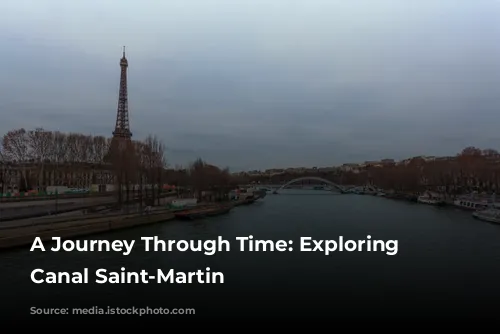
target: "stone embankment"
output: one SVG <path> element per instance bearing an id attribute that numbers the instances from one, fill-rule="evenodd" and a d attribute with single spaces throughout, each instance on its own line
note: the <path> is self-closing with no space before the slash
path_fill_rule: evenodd
<path id="1" fill-rule="evenodd" d="M 0 226 L 5 224 L 2 222 L 13 221 L 21 219 L 27 219 L 58 214 L 89 210 L 110 206 L 116 203 L 116 199 L 108 197 L 81 197 L 83 198 L 66 199 L 58 200 L 57 202 L 54 200 L 49 200 L 33 202 L 26 202 L 0 203 Z M 164 205 L 176 197 L 175 195 L 167 193 L 161 195 L 160 204 Z M 134 203 L 139 203 L 139 198 L 135 198 L 130 201 Z"/>
<path id="2" fill-rule="evenodd" d="M 52 216 L 18 220 L 3 223 L 0 226 L 0 249 L 31 245 L 36 237 L 40 237 L 43 241 L 50 240 L 54 237 L 60 237 L 64 239 L 73 238 L 121 229 L 144 225 L 164 222 L 176 219 L 174 211 L 160 208 L 154 208 L 154 210 L 148 213 L 143 212 L 128 214 L 119 213 L 93 214 L 88 214 L 77 216 Z M 232 202 L 232 206 L 246 205 L 254 203 L 256 199 L 249 199 Z M 200 203 L 196 209 L 214 204 Z"/>
<path id="3" fill-rule="evenodd" d="M 0 248 L 9 248 L 28 245 L 32 244 L 35 238 L 39 237 L 43 240 L 50 240 L 54 237 L 69 238 L 79 237 L 87 235 L 138 226 L 168 221 L 176 218 L 172 212 L 165 210 L 159 210 L 146 214 L 142 213 L 125 215 L 121 214 L 98 215 L 69 218 L 68 217 L 36 220 L 17 221 L 15 225 L 4 226 L 0 228 Z"/>

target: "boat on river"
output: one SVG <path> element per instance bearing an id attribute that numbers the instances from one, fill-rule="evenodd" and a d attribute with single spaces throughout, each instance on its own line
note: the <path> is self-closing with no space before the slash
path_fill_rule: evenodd
<path id="1" fill-rule="evenodd" d="M 254 187 L 252 187 L 244 190 L 246 193 L 246 198 L 253 198 L 256 200 L 265 198 L 267 194 L 267 192 L 266 190 Z"/>
<path id="2" fill-rule="evenodd" d="M 453 204 L 454 206 L 462 209 L 475 211 L 478 210 L 482 210 L 488 208 L 491 204 L 495 204 L 494 194 L 491 201 L 490 201 L 485 194 L 479 194 L 475 192 L 465 196 L 461 196 L 454 200 Z"/>
<path id="3" fill-rule="evenodd" d="M 446 203 L 442 197 L 438 195 L 434 194 L 430 192 L 427 192 L 426 194 L 419 196 L 417 200 L 419 203 L 436 206 L 442 206 L 446 205 Z"/>
<path id="4" fill-rule="evenodd" d="M 474 218 L 484 221 L 492 223 L 500 224 L 500 209 L 493 207 L 492 207 L 485 209 L 476 211 L 472 214 Z"/>
<path id="5" fill-rule="evenodd" d="M 253 187 L 249 187 L 251 188 L 244 188 L 235 190 L 230 193 L 230 198 L 236 200 L 252 199 L 257 200 L 265 198 L 267 196 L 267 192 L 265 189 L 261 189 Z"/>
<path id="6" fill-rule="evenodd" d="M 500 224 L 500 207 L 499 207 L 497 202 L 496 201 L 496 195 L 495 192 L 492 196 L 491 200 L 488 204 L 487 208 L 480 210 L 476 211 L 472 214 L 474 218 L 484 221 L 492 223 Z"/>
<path id="7" fill-rule="evenodd" d="M 488 207 L 488 201 L 486 200 L 471 199 L 463 198 L 459 198 L 455 200 L 454 199 L 453 205 L 461 209 L 468 210 L 473 210 L 473 211 L 485 209 Z"/>

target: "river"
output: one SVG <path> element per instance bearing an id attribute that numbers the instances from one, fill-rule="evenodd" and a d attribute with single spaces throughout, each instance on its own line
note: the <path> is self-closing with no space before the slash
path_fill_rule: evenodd
<path id="1" fill-rule="evenodd" d="M 237 208 L 227 215 L 198 221 L 176 221 L 94 236 L 86 239 L 137 240 L 135 247 L 128 257 L 116 252 L 31 252 L 27 249 L 17 249 L 0 253 L 0 269 L 2 274 L 3 300 L 8 300 L 9 311 L 27 315 L 31 306 L 46 307 L 141 306 L 175 308 L 195 308 L 198 315 L 238 316 L 243 315 L 281 316 L 314 315 L 344 316 L 373 315 L 419 316 L 432 315 L 444 316 L 497 315 L 495 306 L 500 300 L 500 226 L 474 220 L 469 212 L 396 201 L 370 196 L 340 195 L 319 191 L 288 190 L 278 195 L 269 195 L 261 202 Z M 224 273 L 224 284 L 51 284 L 33 284 L 30 279 L 30 272 L 36 268 L 52 271 L 81 271 L 87 267 L 92 274 L 98 268 L 119 271 L 121 267 L 137 271 L 144 269 L 152 272 L 159 268 L 164 270 L 193 271 L 207 268 Z M 339 236 L 354 240 L 366 240 L 368 234 L 372 240 L 398 240 L 398 252 L 394 255 L 378 252 L 333 252 L 328 255 L 318 252 L 299 252 L 300 237 L 338 240 Z M 163 239 L 215 239 L 219 236 L 231 241 L 231 252 L 218 252 L 214 256 L 185 252 L 145 252 L 142 236 L 157 236 Z M 250 235 L 255 239 L 292 240 L 293 252 L 239 252 L 235 238 Z"/>

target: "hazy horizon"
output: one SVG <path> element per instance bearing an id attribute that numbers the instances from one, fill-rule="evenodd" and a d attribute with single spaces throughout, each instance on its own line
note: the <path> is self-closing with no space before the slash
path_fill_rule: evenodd
<path id="1" fill-rule="evenodd" d="M 500 1 L 492 0 L 350 0 L 266 0 L 209 0 L 121 1 L 113 0 L 63 1 L 5 0 L 0 2 L 2 59 L 0 66 L 0 133 L 22 127 L 110 136 L 115 124 L 120 70 L 119 63 L 123 45 L 127 46 L 130 125 L 135 139 L 142 139 L 150 133 L 157 135 L 166 143 L 168 163 L 185 165 L 199 157 L 212 164 L 236 170 L 324 166 L 388 158 L 401 159 L 421 155 L 454 155 L 467 146 L 500 149 Z"/>

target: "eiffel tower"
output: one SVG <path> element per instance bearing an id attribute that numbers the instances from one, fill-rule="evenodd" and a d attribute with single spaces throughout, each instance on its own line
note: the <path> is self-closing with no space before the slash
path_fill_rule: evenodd
<path id="1" fill-rule="evenodd" d="M 132 134 L 130 130 L 128 107 L 127 78 L 128 61 L 125 55 L 125 47 L 123 47 L 123 55 L 120 61 L 121 72 L 119 94 L 115 129 L 112 134 L 113 134 L 107 161 L 116 153 L 122 152 L 128 148 L 130 148 L 132 143 L 131 140 Z"/>

